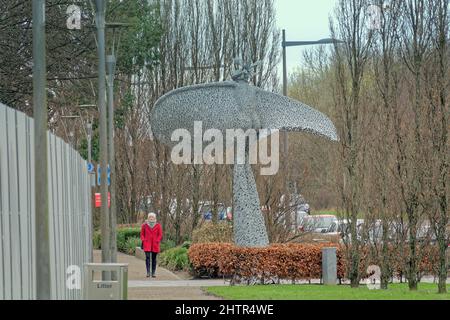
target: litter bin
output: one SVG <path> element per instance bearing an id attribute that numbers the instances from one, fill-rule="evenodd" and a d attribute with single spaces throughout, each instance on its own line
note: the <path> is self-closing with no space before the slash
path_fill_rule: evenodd
<path id="1" fill-rule="evenodd" d="M 128 284 L 128 264 L 112 263 L 89 263 L 84 265 L 84 280 L 83 295 L 85 300 L 127 300 Z M 102 280 L 102 274 L 105 272 L 115 273 L 115 280 Z"/>

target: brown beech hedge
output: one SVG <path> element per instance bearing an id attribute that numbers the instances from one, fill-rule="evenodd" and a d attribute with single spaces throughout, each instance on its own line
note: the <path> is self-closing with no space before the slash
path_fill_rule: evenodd
<path id="1" fill-rule="evenodd" d="M 219 243 L 205 243 L 203 244 L 193 244 L 190 248 L 188 254 L 194 274 L 198 276 L 212 276 L 210 277 L 222 276 L 226 277 L 237 276 L 243 278 L 265 278 L 276 277 L 280 279 L 315 279 L 321 277 L 321 247 L 337 246 L 332 244 L 280 244 L 274 245 L 264 248 L 245 248 L 237 247 L 231 244 Z M 341 264 L 341 251 L 338 247 L 338 276 L 343 278 L 345 270 Z"/>
<path id="2" fill-rule="evenodd" d="M 219 277 L 229 277 L 266 279 L 271 278 L 299 280 L 321 279 L 321 261 L 322 257 L 321 248 L 326 247 L 337 247 L 337 271 L 339 280 L 346 278 L 347 265 L 346 252 L 345 248 L 335 244 L 275 244 L 265 248 L 242 248 L 226 243 L 200 243 L 191 245 L 188 254 L 194 275 L 198 276 Z M 431 247 L 422 253 L 420 267 L 420 273 L 435 274 L 433 270 L 437 257 L 435 248 Z M 391 263 L 392 275 L 405 274 L 405 260 L 399 257 L 398 247 L 391 247 L 389 251 L 392 258 Z M 360 272 L 365 278 L 365 271 L 370 264 L 378 264 L 376 260 L 370 257 L 369 251 L 363 248 L 360 252 L 361 259 Z M 405 255 L 407 250 L 402 250 Z"/>

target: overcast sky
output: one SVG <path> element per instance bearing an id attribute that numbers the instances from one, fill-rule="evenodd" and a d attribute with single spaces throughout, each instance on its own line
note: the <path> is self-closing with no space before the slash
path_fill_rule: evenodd
<path id="1" fill-rule="evenodd" d="M 329 24 L 329 16 L 333 11 L 336 4 L 336 0 L 275 0 L 275 6 L 277 13 L 277 24 L 279 29 L 286 29 L 286 35 L 287 41 L 317 40 L 330 37 Z M 302 62 L 302 50 L 307 47 L 300 48 L 294 47 L 287 48 L 287 61 L 288 73 L 292 72 L 294 68 L 300 66 Z M 281 65 L 280 63 L 280 76 L 281 74 Z"/>

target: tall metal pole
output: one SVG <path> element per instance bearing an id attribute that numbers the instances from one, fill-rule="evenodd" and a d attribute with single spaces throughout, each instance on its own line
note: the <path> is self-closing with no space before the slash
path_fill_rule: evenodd
<path id="1" fill-rule="evenodd" d="M 290 192 L 290 175 L 288 171 L 289 166 L 288 165 L 288 132 L 282 132 L 283 143 L 284 171 L 286 182 L 285 184 L 287 192 Z M 284 28 L 282 31 L 282 49 L 283 49 L 282 53 L 283 57 L 282 56 L 283 62 L 283 96 L 287 96 L 287 63 L 286 40 L 286 31 Z"/>
<path id="2" fill-rule="evenodd" d="M 104 0 L 95 0 L 97 34 L 98 50 L 98 104 L 100 115 L 100 124 L 99 128 L 100 132 L 100 157 L 101 179 L 101 237 L 102 259 L 102 263 L 108 263 L 111 261 L 110 252 L 110 226 L 108 204 L 107 166 L 108 157 L 107 130 L 106 88 L 106 75 L 105 52 L 105 18 L 106 4 Z M 104 273 L 104 280 L 109 280 L 110 273 Z"/>
<path id="3" fill-rule="evenodd" d="M 287 72 L 286 45 L 286 32 L 283 28 L 282 33 L 282 44 L 283 54 L 282 52 L 283 58 L 283 95 L 287 96 Z"/>
<path id="4" fill-rule="evenodd" d="M 286 47 L 298 46 L 317 45 L 339 43 L 343 43 L 340 40 L 327 38 L 316 41 L 286 41 L 286 32 L 283 28 L 282 33 L 282 41 L 283 79 L 283 95 L 286 96 L 288 95 L 288 86 L 287 63 L 287 58 Z M 284 165 L 286 169 L 288 168 L 287 163 L 288 153 L 289 147 L 288 132 L 282 132 L 283 143 Z M 287 190 L 291 191 L 292 187 L 290 183 L 290 173 L 286 170 L 286 182 Z M 297 190 L 296 185 L 293 189 Z M 297 193 L 297 191 L 294 192 Z"/>
<path id="5" fill-rule="evenodd" d="M 106 61 L 108 77 L 108 139 L 109 147 L 108 151 L 110 168 L 111 186 L 110 184 L 111 202 L 110 213 L 111 241 L 110 245 L 111 247 L 111 262 L 116 263 L 117 261 L 117 251 L 116 228 L 117 223 L 115 189 L 116 180 L 115 173 L 115 158 L 114 135 L 114 81 L 116 61 L 115 55 L 113 54 L 107 56 Z"/>
<path id="6" fill-rule="evenodd" d="M 283 59 L 283 95 L 286 96 L 288 95 L 287 90 L 287 63 L 286 42 L 286 32 L 283 28 L 282 33 L 282 45 L 283 53 L 282 51 Z M 288 151 L 288 133 L 284 131 L 283 136 L 283 153 L 285 157 L 287 157 Z"/>
<path id="7" fill-rule="evenodd" d="M 48 165 L 47 152 L 48 148 L 47 133 L 47 120 L 48 114 L 46 96 L 46 66 L 45 49 L 46 45 L 45 40 L 45 0 L 35 0 L 32 2 L 33 56 L 33 97 L 34 119 L 34 127 L 35 169 L 35 215 L 36 213 L 35 226 L 36 274 L 36 298 L 39 300 L 49 300 L 51 296 L 50 257 L 49 234 L 49 205 L 48 182 Z"/>
<path id="8" fill-rule="evenodd" d="M 91 143 L 92 137 L 92 121 L 91 123 L 89 119 L 88 121 L 89 121 L 86 126 L 87 127 L 87 131 L 88 149 L 88 163 L 91 163 L 92 161 L 92 141 Z"/>
<path id="9" fill-rule="evenodd" d="M 86 126 L 87 131 L 88 151 L 88 163 L 91 164 L 92 162 L 92 141 L 91 143 L 92 137 L 92 123 L 91 119 L 88 119 L 88 122 Z M 93 216 L 91 216 L 91 219 L 89 223 L 90 227 L 91 234 L 90 245 L 90 262 L 92 263 L 94 262 L 93 249 L 93 239 L 92 237 L 94 233 L 93 220 Z M 93 178 L 93 174 L 89 174 L 90 193 L 91 199 L 92 202 L 92 198 L 93 194 L 92 189 L 93 184 L 92 182 Z"/>

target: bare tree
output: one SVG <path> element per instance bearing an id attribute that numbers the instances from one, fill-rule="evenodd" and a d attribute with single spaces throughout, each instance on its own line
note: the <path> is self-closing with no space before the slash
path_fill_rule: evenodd
<path id="1" fill-rule="evenodd" d="M 381 14 L 380 28 L 376 34 L 376 42 L 373 47 L 374 63 L 374 72 L 377 82 L 378 96 L 381 102 L 375 111 L 377 115 L 376 121 L 379 125 L 376 138 L 375 150 L 372 154 L 376 172 L 371 178 L 375 184 L 378 180 L 378 189 L 380 197 L 376 204 L 375 203 L 377 214 L 381 221 L 381 289 L 387 289 L 389 280 L 392 274 L 390 253 L 389 249 L 390 243 L 389 235 L 394 215 L 391 204 L 392 195 L 396 195 L 392 187 L 394 183 L 391 172 L 393 155 L 393 127 L 392 110 L 397 108 L 396 104 L 399 84 L 398 67 L 399 62 L 396 58 L 396 50 L 398 50 L 398 38 L 399 16 L 401 7 L 399 2 L 391 2 L 388 8 L 384 0 L 379 0 L 377 4 Z"/>
<path id="2" fill-rule="evenodd" d="M 344 44 L 335 44 L 334 57 L 336 64 L 336 114 L 340 139 L 340 150 L 339 155 L 343 164 L 341 186 L 341 203 L 344 216 L 349 219 L 350 227 L 351 243 L 349 247 L 350 268 L 349 275 L 352 287 L 358 287 L 360 279 L 359 269 L 360 259 L 360 247 L 357 230 L 357 219 L 361 208 L 360 199 L 364 172 L 363 167 L 364 130 L 362 124 L 364 112 L 361 99 L 362 81 L 369 55 L 369 51 L 372 40 L 372 34 L 366 27 L 367 17 L 364 13 L 369 1 L 359 0 L 344 1 L 340 0 L 337 5 L 335 22 L 330 23 L 331 30 L 333 38 L 340 38 Z"/>
<path id="3" fill-rule="evenodd" d="M 426 98 L 429 108 L 425 114 L 426 120 L 426 126 L 429 130 L 429 138 L 432 143 L 428 144 L 425 160 L 428 179 L 425 180 L 429 193 L 427 211 L 431 226 L 436 238 L 439 251 L 438 267 L 437 265 L 439 282 L 438 289 L 439 293 L 446 293 L 447 268 L 446 263 L 446 252 L 450 238 L 448 227 L 449 219 L 449 175 L 449 159 L 450 155 L 448 135 L 450 108 L 448 100 L 449 84 L 449 30 L 449 0 L 434 0 L 429 3 L 432 8 L 432 33 L 431 46 L 433 51 L 424 76 L 426 85 Z"/>
<path id="4" fill-rule="evenodd" d="M 399 157 L 398 162 L 398 173 L 401 178 L 401 189 L 402 199 L 404 203 L 408 222 L 409 240 L 409 257 L 407 273 L 409 288 L 417 291 L 418 275 L 418 267 L 417 236 L 423 209 L 422 190 L 423 192 L 424 174 L 423 159 L 425 155 L 423 148 L 425 144 L 423 135 L 424 117 L 425 108 L 422 107 L 424 100 L 423 90 L 424 88 L 423 75 L 426 60 L 430 50 L 431 24 L 432 11 L 429 1 L 423 0 L 408 0 L 403 2 L 401 34 L 402 54 L 403 60 L 411 75 L 410 95 L 413 121 L 411 140 L 402 138 L 397 139 Z M 400 128 L 401 123 L 397 122 L 396 126 Z"/>

